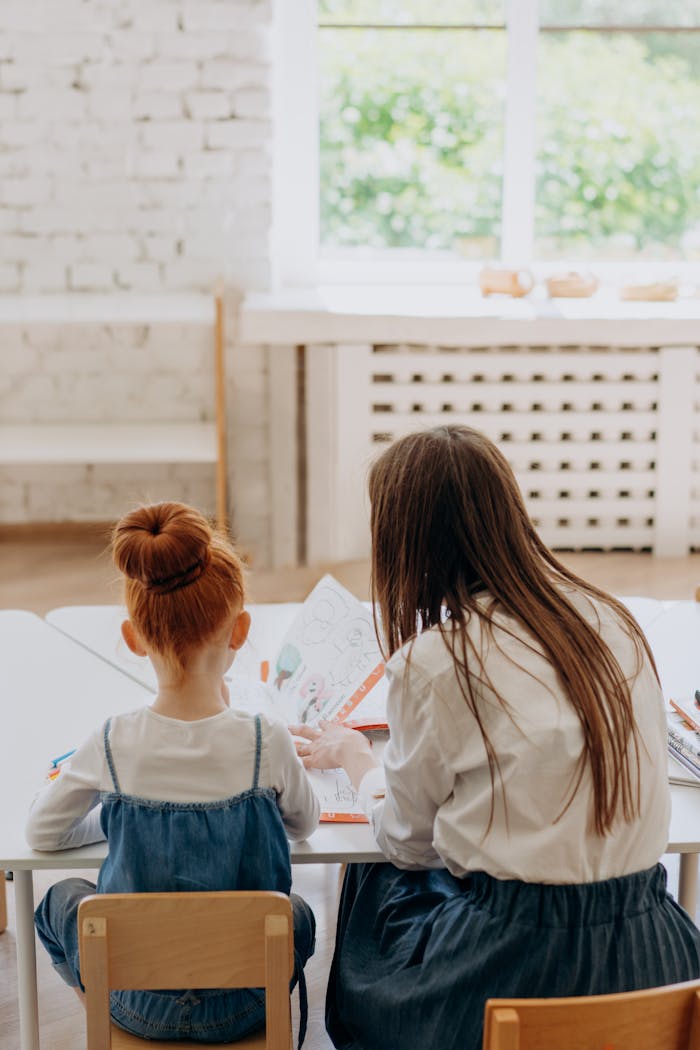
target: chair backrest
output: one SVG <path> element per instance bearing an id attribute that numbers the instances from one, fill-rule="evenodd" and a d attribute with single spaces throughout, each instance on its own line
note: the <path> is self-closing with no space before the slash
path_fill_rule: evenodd
<path id="1" fill-rule="evenodd" d="M 226 892 L 103 894 L 89 896 L 81 902 L 78 915 L 81 975 L 86 993 L 88 1050 L 110 1048 L 109 989 L 169 989 L 261 987 L 266 991 L 266 1042 L 269 1050 L 289 1050 L 291 1039 L 290 999 L 289 988 L 294 966 L 292 913 L 289 898 L 280 892 Z"/>
<path id="2" fill-rule="evenodd" d="M 521 1000 L 494 999 L 486 1002 L 483 1050 L 700 1050 L 700 979 L 689 982 L 634 992 L 585 997 Z"/>

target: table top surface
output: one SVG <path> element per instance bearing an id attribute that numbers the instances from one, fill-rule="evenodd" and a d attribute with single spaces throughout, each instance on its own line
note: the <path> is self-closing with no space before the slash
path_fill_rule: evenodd
<path id="1" fill-rule="evenodd" d="M 121 637 L 120 628 L 127 616 L 126 609 L 120 605 L 99 605 L 95 606 L 64 606 L 48 611 L 46 621 L 150 690 L 156 691 L 156 677 L 149 659 L 132 654 Z M 237 655 L 232 669 L 235 673 L 258 677 L 262 661 L 272 659 L 285 632 L 304 603 L 288 603 L 247 604 L 251 617 L 251 626 L 248 640 Z M 681 606 L 683 623 L 689 618 L 689 607 L 697 604 L 692 602 L 672 602 L 640 597 L 622 597 L 621 599 L 633 613 L 644 630 L 649 632 L 652 624 L 676 606 Z"/>
<path id="2" fill-rule="evenodd" d="M 121 624 L 127 617 L 126 608 L 118 605 L 66 606 L 49 611 L 46 616 L 47 622 L 153 692 L 158 688 L 154 670 L 148 658 L 135 655 L 127 647 L 121 636 Z M 271 661 L 285 632 L 303 603 L 280 603 L 276 604 L 248 604 L 247 608 L 251 615 L 251 627 L 247 641 L 237 654 L 231 671 L 259 678 L 261 663 L 266 660 Z"/>
<path id="3" fill-rule="evenodd" d="M 44 853 L 31 850 L 25 842 L 24 828 L 31 799 L 42 784 L 51 757 L 70 750 L 107 717 L 151 702 L 154 694 L 146 685 L 125 674 L 36 615 L 18 610 L 0 610 L 0 680 L 3 698 L 3 730 L 0 736 L 0 869 L 98 867 L 106 854 L 105 842 L 56 853 Z M 290 844 L 294 863 L 382 859 L 368 825 L 323 824 L 304 842 Z"/>
<path id="4" fill-rule="evenodd" d="M 156 681 L 148 659 L 133 656 L 121 639 L 120 626 L 126 614 L 122 606 L 67 606 L 51 611 L 45 619 L 21 610 L 0 610 L 0 680 L 5 701 L 3 708 L 4 730 L 0 738 L 0 868 L 75 868 L 99 866 L 107 851 L 105 842 L 58 853 L 39 853 L 28 848 L 24 839 L 24 825 L 32 796 L 41 785 L 51 756 L 67 751 L 110 715 L 152 702 Z M 655 656 L 666 696 L 692 693 L 700 683 L 700 603 L 624 597 L 624 601 L 644 628 Z M 360 824 L 323 824 L 304 842 L 291 844 L 294 863 L 382 860 L 369 826 Z M 258 676 L 262 660 L 270 660 L 301 603 L 249 605 L 252 621 L 250 636 L 232 668 L 235 672 Z M 669 852 L 700 852 L 700 789 L 674 785 Z"/>

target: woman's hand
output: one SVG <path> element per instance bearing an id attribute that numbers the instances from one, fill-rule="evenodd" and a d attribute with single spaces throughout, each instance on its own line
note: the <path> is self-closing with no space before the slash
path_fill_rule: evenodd
<path id="1" fill-rule="evenodd" d="M 342 725 L 322 720 L 317 728 L 306 725 L 291 725 L 289 729 L 293 736 L 303 738 L 296 742 L 297 753 L 306 769 L 322 769 L 343 768 L 347 773 L 356 790 L 362 778 L 366 772 L 378 765 L 373 756 L 370 743 L 361 732 Z"/>
<path id="2" fill-rule="evenodd" d="M 341 724 L 321 720 L 318 728 L 302 724 L 289 726 L 292 736 L 304 738 L 296 743 L 296 750 L 306 768 L 327 769 L 345 767 L 346 759 L 356 753 L 370 753 L 369 743 L 360 733 Z"/>

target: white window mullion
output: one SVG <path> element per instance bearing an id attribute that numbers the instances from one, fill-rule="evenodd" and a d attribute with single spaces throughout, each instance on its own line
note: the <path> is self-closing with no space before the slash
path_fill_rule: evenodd
<path id="1" fill-rule="evenodd" d="M 520 264 L 532 261 L 534 242 L 536 89 L 536 67 L 538 20 L 538 0 L 508 0 L 507 29 L 508 34 L 503 196 L 501 256 L 504 262 Z"/>

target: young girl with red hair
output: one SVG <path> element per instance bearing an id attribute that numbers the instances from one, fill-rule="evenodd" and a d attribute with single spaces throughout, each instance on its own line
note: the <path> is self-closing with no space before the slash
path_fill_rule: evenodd
<path id="1" fill-rule="evenodd" d="M 113 532 L 112 551 L 115 563 L 124 576 L 128 617 L 121 630 L 131 651 L 149 656 L 158 677 L 158 693 L 152 705 L 113 717 L 94 731 L 36 798 L 28 819 L 27 840 L 34 849 L 63 849 L 106 838 L 110 849 L 95 884 L 74 877 L 51 886 L 35 914 L 36 929 L 60 975 L 71 985 L 80 986 L 77 913 L 81 898 L 95 892 L 262 890 L 291 891 L 291 871 L 288 838 L 305 839 L 317 825 L 320 809 L 285 726 L 235 710 L 223 677 L 246 638 L 251 618 L 244 608 L 244 578 L 239 556 L 198 511 L 177 502 L 141 507 L 122 518 Z M 264 1025 L 264 997 L 261 990 L 115 991 L 110 998 L 113 1021 L 139 1037 L 164 1040 L 185 1039 L 206 1043 L 231 1042 Z M 303 966 L 313 952 L 315 924 L 312 911 L 300 897 L 292 895 L 296 973 L 303 991 Z"/>

